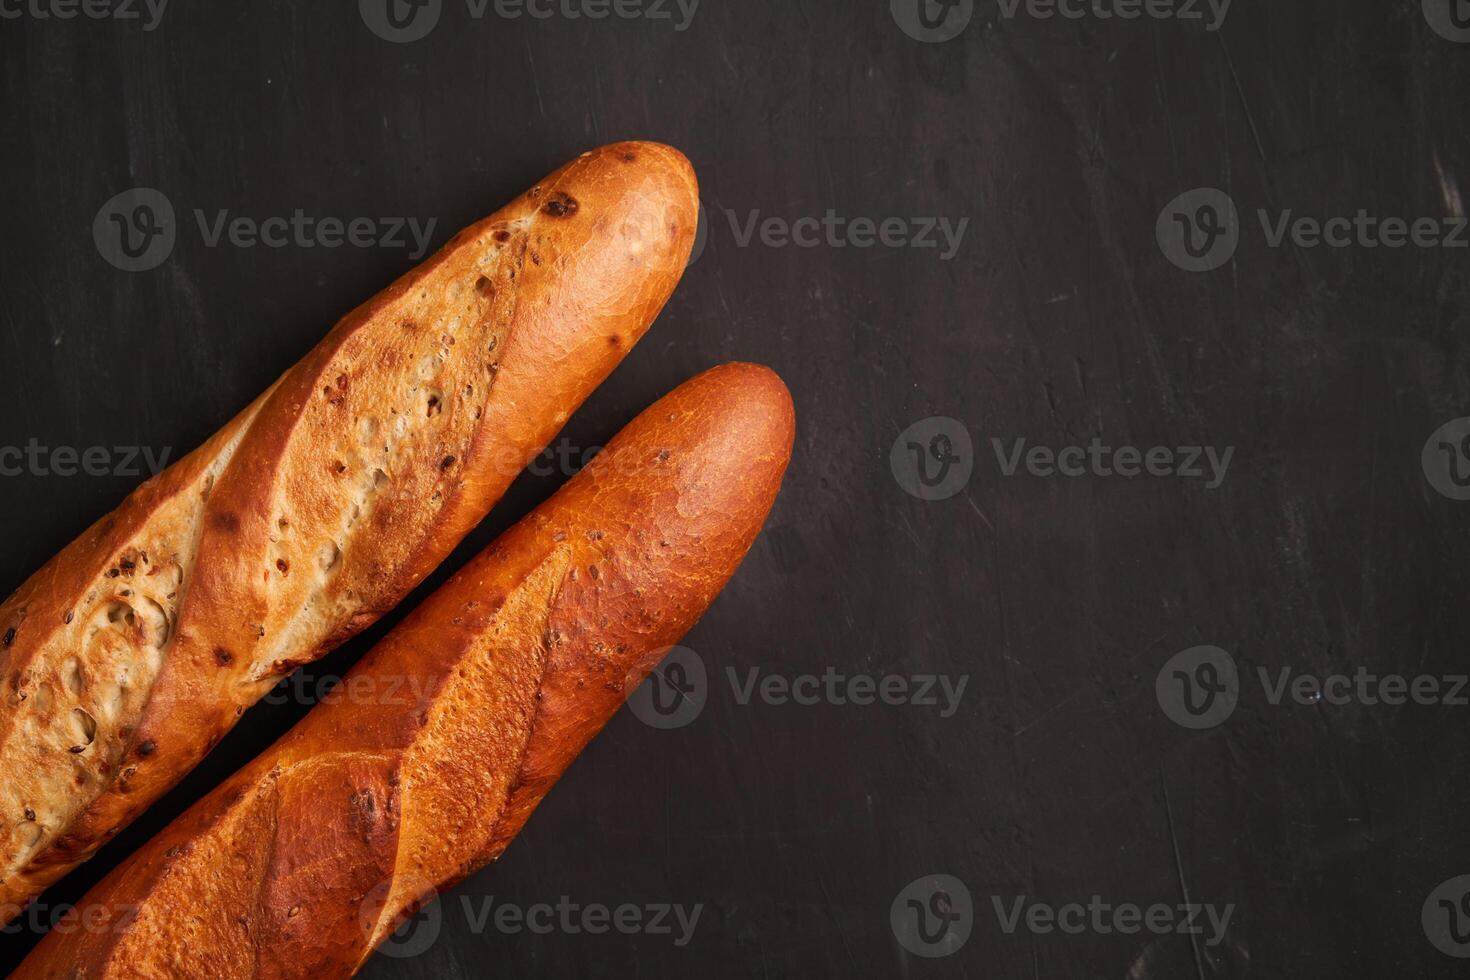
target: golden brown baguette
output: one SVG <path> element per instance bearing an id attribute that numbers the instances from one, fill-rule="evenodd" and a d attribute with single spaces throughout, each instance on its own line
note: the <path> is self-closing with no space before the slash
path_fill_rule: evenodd
<path id="1" fill-rule="evenodd" d="M 582 155 L 491 217 L 463 231 L 434 256 L 340 321 L 323 342 L 207 444 L 147 483 L 32 577 L 0 610 L 0 920 L 87 857 L 179 780 L 283 674 L 321 656 L 389 610 L 442 561 L 647 329 L 681 276 L 695 235 L 698 201 L 693 171 L 679 152 L 655 143 L 622 143 Z"/>
<path id="2" fill-rule="evenodd" d="M 578 476 L 453 577 L 360 662 L 343 682 L 343 691 L 397 692 L 395 697 L 348 697 L 318 706 L 290 733 L 183 815 L 100 883 L 80 902 L 81 917 L 47 936 L 14 977 L 342 977 L 352 975 L 428 893 L 455 883 L 501 854 L 558 777 L 618 708 L 627 692 L 701 616 L 750 548 L 778 491 L 793 442 L 790 395 L 775 374 L 758 366 L 732 363 L 697 376 L 641 414 Z"/>

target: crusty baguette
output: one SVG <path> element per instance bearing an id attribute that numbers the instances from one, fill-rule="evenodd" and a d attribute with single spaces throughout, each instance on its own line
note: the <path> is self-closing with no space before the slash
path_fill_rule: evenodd
<path id="1" fill-rule="evenodd" d="M 329 651 L 394 606 L 447 555 L 646 330 L 680 278 L 695 235 L 698 201 L 692 169 L 677 151 L 653 143 L 623 143 L 582 155 L 496 214 L 460 233 L 435 255 L 339 322 L 324 341 L 203 447 L 143 486 L 37 573 L 0 607 L 0 911 L 2 919 L 93 852 L 187 773 L 281 676 Z"/>
<path id="2" fill-rule="evenodd" d="M 80 917 L 46 936 L 14 978 L 341 977 L 354 973 L 421 900 L 498 857 L 560 775 L 666 649 L 688 631 L 732 574 L 754 540 L 775 497 L 793 442 L 790 395 L 772 371 L 734 363 L 697 376 L 641 414 L 578 476 L 453 577 L 360 662 L 342 683 L 347 697 L 320 705 L 276 744 L 198 803 L 102 881 L 79 903 Z M 397 696 L 352 698 L 353 689 Z"/>

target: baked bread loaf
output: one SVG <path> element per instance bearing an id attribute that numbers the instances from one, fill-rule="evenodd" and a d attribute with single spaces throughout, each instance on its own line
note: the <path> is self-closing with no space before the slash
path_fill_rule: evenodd
<path id="1" fill-rule="evenodd" d="M 175 821 L 95 887 L 79 904 L 76 920 L 46 936 L 13 978 L 344 977 L 354 973 L 422 900 L 499 856 L 558 777 L 668 648 L 693 625 L 745 557 L 774 499 L 793 444 L 793 416 L 788 392 L 772 371 L 732 363 L 697 376 L 639 415 L 583 472 L 454 576 L 360 662 L 341 683 L 346 696 L 318 706 L 286 736 Z"/>
<path id="2" fill-rule="evenodd" d="M 451 551 L 647 329 L 681 276 L 696 232 L 698 197 L 692 169 L 677 151 L 654 143 L 622 143 L 588 153 L 549 176 L 506 208 L 455 236 L 441 251 L 339 322 L 326 339 L 205 445 L 146 484 L 27 581 L 0 608 L 0 912 L 4 919 L 100 846 L 186 774 L 280 677 L 325 653 L 393 607 Z"/>

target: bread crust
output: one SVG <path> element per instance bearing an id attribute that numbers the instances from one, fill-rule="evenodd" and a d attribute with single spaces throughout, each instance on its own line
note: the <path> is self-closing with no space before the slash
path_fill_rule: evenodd
<path id="1" fill-rule="evenodd" d="M 209 442 L 143 486 L 34 575 L 0 607 L 0 922 L 88 856 L 182 778 L 282 675 L 323 655 L 388 611 L 444 559 L 652 323 L 683 272 L 697 228 L 698 195 L 692 168 L 678 151 L 653 143 L 620 143 L 587 153 L 555 172 L 499 212 L 459 233 L 439 252 L 341 320 L 321 343 Z"/>
<path id="2" fill-rule="evenodd" d="M 281 740 L 179 818 L 94 888 L 78 906 L 94 926 L 50 933 L 14 977 L 341 977 L 351 975 L 424 899 L 499 856 L 555 781 L 663 655 L 699 618 L 748 552 L 775 498 L 793 446 L 794 421 L 789 393 L 772 371 L 752 365 L 731 363 L 693 378 L 640 415 L 583 472 L 456 574 L 364 658 L 342 682 L 348 697 L 318 706 Z"/>

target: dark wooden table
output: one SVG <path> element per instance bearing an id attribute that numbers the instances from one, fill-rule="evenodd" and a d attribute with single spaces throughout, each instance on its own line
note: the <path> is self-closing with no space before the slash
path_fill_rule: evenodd
<path id="1" fill-rule="evenodd" d="M 456 0 L 410 5 L 260 2 L 77 7 L 60 0 L 0 0 L 0 340 L 6 382 L 0 386 L 0 591 L 12 588 L 136 484 L 119 447 L 182 455 L 312 346 L 334 319 L 415 262 L 414 219 L 433 247 L 581 149 L 631 136 L 675 143 L 696 163 L 708 213 L 707 242 L 659 324 L 563 434 L 565 452 L 598 445 L 655 397 L 706 366 L 735 358 L 769 363 L 792 385 L 800 417 L 795 461 L 770 524 L 737 578 L 686 643 L 707 669 L 704 710 L 686 726 L 660 730 L 623 711 L 554 792 L 505 859 L 443 898 L 416 955 L 376 958 L 366 976 L 1410 977 L 1463 975 L 1463 874 L 1470 874 L 1470 710 L 1454 679 L 1470 668 L 1465 423 L 1470 410 L 1465 214 L 1470 6 L 1459 0 L 1239 1 L 1221 14 L 1202 0 L 1070 0 L 1064 10 L 1009 0 L 705 0 L 692 9 L 669 0 L 538 0 L 537 9 Z M 54 911 L 289 726 L 398 614 L 251 713 L 185 784 L 44 901 Z M 324 245 L 319 224 L 277 247 L 212 238 L 218 219 L 292 217 L 367 219 L 368 245 Z M 527 475 L 447 570 L 553 490 L 567 466 Z M 638 932 L 589 934 L 578 915 L 629 904 L 645 918 Z M 573 907 L 547 931 L 496 927 L 496 908 Z M 657 905 L 700 906 L 692 936 L 648 928 Z M 12 967 L 36 939 L 36 922 L 0 938 L 0 968 Z M 125 253 L 111 215 L 155 217 L 133 228 L 133 248 Z M 1181 903 L 1201 906 L 1199 934 L 1178 933 Z"/>

